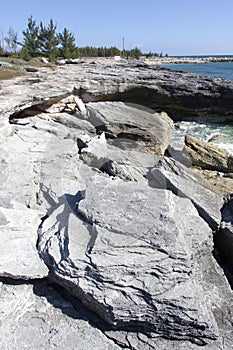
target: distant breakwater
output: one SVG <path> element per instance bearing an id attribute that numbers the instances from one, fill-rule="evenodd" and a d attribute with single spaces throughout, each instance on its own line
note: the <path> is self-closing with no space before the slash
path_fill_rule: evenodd
<path id="1" fill-rule="evenodd" d="M 201 57 L 197 57 L 193 56 L 195 57 L 161 57 L 151 58 L 145 59 L 145 62 L 151 64 L 182 64 L 197 63 L 201 63 L 220 62 L 233 62 L 233 56 L 212 56 L 206 57 L 208 56 Z"/>

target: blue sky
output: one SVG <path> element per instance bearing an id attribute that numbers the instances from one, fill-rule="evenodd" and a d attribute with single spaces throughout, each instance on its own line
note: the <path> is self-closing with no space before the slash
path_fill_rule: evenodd
<path id="1" fill-rule="evenodd" d="M 22 39 L 22 30 L 26 28 L 28 18 L 32 15 L 36 21 L 47 25 L 51 17 L 57 24 L 57 30 L 61 32 L 65 26 L 76 36 L 76 45 L 81 46 L 91 45 L 96 46 L 116 46 L 122 49 L 123 37 L 125 38 L 125 48 L 130 49 L 137 46 L 144 52 L 150 51 L 172 55 L 223 54 L 233 54 L 233 0 L 227 0 L 122 0 L 68 0 L 64 1 L 54 0 L 43 0 L 35 1 L 31 0 L 9 1 L 4 0 L 1 4 L 0 19 L 0 29 L 5 35 L 11 26 L 19 35 Z"/>

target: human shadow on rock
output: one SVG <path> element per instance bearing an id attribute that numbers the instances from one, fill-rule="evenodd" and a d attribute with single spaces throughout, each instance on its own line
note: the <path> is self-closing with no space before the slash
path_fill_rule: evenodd
<path id="1" fill-rule="evenodd" d="M 36 281 L 35 282 L 33 287 L 33 291 L 35 295 L 41 298 L 46 298 L 47 301 L 54 307 L 61 310 L 62 313 L 73 319 L 78 320 L 82 320 L 88 322 L 92 326 L 101 330 L 102 331 L 107 331 L 111 330 L 111 327 L 95 313 L 84 306 L 81 301 L 70 294 L 67 290 L 53 282 L 52 282 L 47 279 Z"/>

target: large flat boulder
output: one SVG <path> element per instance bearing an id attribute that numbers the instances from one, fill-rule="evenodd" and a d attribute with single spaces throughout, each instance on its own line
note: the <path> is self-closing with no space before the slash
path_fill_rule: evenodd
<path id="1" fill-rule="evenodd" d="M 127 181 L 146 181 L 145 177 L 149 167 L 150 169 L 160 157 L 154 154 L 141 152 L 133 149 L 123 149 L 110 144 L 106 138 L 104 133 L 101 134 L 94 137 L 84 134 L 77 138 L 77 143 L 81 160 L 90 167 L 95 168 L 114 177 L 118 177 Z"/>
<path id="2" fill-rule="evenodd" d="M 18 132 L 13 127 L 8 125 L 9 136 L 2 138 L 0 155 L 1 169 L 1 183 L 0 206 L 0 253 L 1 257 L 0 262 L 0 276 L 6 276 L 18 279 L 29 279 L 42 278 L 48 275 L 48 270 L 46 266 L 41 260 L 36 247 L 38 226 L 40 225 L 42 213 L 36 203 L 36 195 L 37 190 L 36 179 L 36 175 L 34 171 L 34 165 L 39 159 L 35 156 L 34 163 L 32 161 L 32 155 L 27 154 L 32 144 L 29 144 L 17 134 Z M 34 142 L 37 143 L 36 134 Z"/>
<path id="3" fill-rule="evenodd" d="M 153 111 L 142 107 L 138 105 L 127 104 L 120 102 L 100 102 L 98 103 L 91 103 L 87 104 L 87 110 L 89 114 L 89 120 L 95 127 L 98 132 L 105 132 L 108 138 L 113 139 L 113 143 L 122 147 L 128 148 L 126 147 L 136 148 L 159 155 L 163 155 L 170 142 L 172 127 L 172 121 L 166 113 L 156 113 Z"/>
<path id="4" fill-rule="evenodd" d="M 151 170 L 148 176 L 151 186 L 158 188 L 162 188 L 170 190 L 180 197 L 185 197 L 191 200 L 197 209 L 200 215 L 209 225 L 215 231 L 219 228 L 221 220 L 221 209 L 223 205 L 223 199 L 222 197 L 211 184 L 191 168 L 188 168 L 172 158 L 165 157 L 158 161 L 156 166 Z"/>
<path id="5" fill-rule="evenodd" d="M 17 126 L 6 123 L 1 123 L 1 150 L 0 154 L 1 170 L 0 217 L 0 256 L 0 276 L 29 280 L 46 277 L 48 273 L 48 268 L 40 258 L 37 249 L 38 229 L 42 220 L 50 206 L 59 202 L 59 198 L 63 193 L 71 190 L 79 177 L 85 179 L 91 171 L 79 160 L 76 140 L 68 137 L 69 131 L 64 125 L 53 122 L 35 118 L 33 121 L 27 120 L 27 124 Z"/>
<path id="6" fill-rule="evenodd" d="M 11 277 L 15 279 L 32 279 L 43 278 L 48 275 L 48 270 L 46 266 L 40 258 L 36 247 L 37 237 L 37 229 L 40 224 L 41 219 L 37 212 L 28 209 L 23 205 L 10 200 L 6 206 L 6 201 L 4 198 L 4 204 L 0 197 L 0 202 L 1 206 L 0 211 L 0 225 L 1 229 L 0 238 L 0 276 L 5 277 Z"/>
<path id="7" fill-rule="evenodd" d="M 203 345 L 211 339 L 215 339 L 218 333 L 209 302 L 204 296 L 200 279 L 201 272 L 197 257 L 209 255 L 212 249 L 210 228 L 199 216 L 195 208 L 189 199 L 180 198 L 165 190 L 152 189 L 143 183 L 127 182 L 117 178 L 113 179 L 102 175 L 96 175 L 87 185 L 86 192 L 78 192 L 73 195 L 66 195 L 43 224 L 40 232 L 39 247 L 40 254 L 50 270 L 50 278 L 65 287 L 88 307 L 97 313 L 114 328 L 134 331 L 139 327 L 146 332 L 152 332 L 168 339 L 188 340 Z"/>

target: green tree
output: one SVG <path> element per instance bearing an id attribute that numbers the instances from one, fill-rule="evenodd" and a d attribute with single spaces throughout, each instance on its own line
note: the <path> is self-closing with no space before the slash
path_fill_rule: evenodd
<path id="1" fill-rule="evenodd" d="M 101 47 L 97 48 L 97 56 L 100 57 L 104 57 L 105 55 L 105 48 L 104 47 Z"/>
<path id="2" fill-rule="evenodd" d="M 139 57 L 142 56 L 142 53 L 140 49 L 136 47 L 134 49 L 130 50 L 130 57 L 132 57 L 137 59 L 141 58 Z"/>
<path id="3" fill-rule="evenodd" d="M 59 39 L 56 33 L 56 25 L 54 24 L 52 19 L 50 19 L 50 21 L 47 27 L 44 26 L 42 22 L 40 22 L 40 29 L 38 37 L 41 51 L 49 57 L 50 61 L 54 61 L 56 58 L 58 53 L 58 49 Z"/>
<path id="4" fill-rule="evenodd" d="M 115 47 L 111 47 L 108 49 L 108 53 L 107 56 L 111 57 L 115 56 L 119 56 L 121 53 L 119 49 Z"/>
<path id="5" fill-rule="evenodd" d="M 27 28 L 24 32 L 23 30 L 23 49 L 22 51 L 26 54 L 32 57 L 32 56 L 36 56 L 38 53 L 40 45 L 38 38 L 39 31 L 39 27 L 36 25 L 36 21 L 35 20 L 34 21 L 32 16 L 31 15 L 28 19 L 28 23 Z"/>
<path id="6" fill-rule="evenodd" d="M 70 31 L 66 28 L 64 28 L 63 32 L 58 34 L 58 38 L 61 46 L 60 47 L 60 52 L 63 57 L 69 59 L 69 58 L 73 58 L 76 56 L 77 52 L 75 44 L 75 38 L 73 34 L 69 32 Z"/>

